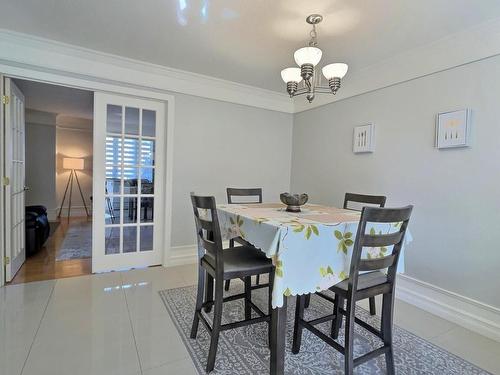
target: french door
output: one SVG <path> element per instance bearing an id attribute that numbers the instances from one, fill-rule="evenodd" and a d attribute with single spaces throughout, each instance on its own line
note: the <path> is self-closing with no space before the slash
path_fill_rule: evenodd
<path id="1" fill-rule="evenodd" d="M 25 244 L 25 132 L 25 101 L 24 96 L 11 79 L 5 77 L 5 131 L 4 135 L 5 141 L 5 209 L 4 213 L 5 227 L 5 247 L 6 251 L 5 266 L 5 277 L 7 282 L 11 281 L 26 259 Z"/>
<path id="2" fill-rule="evenodd" d="M 165 103 L 96 92 L 94 98 L 94 125 L 93 232 L 92 272 L 101 272 L 150 266 L 162 263 L 163 249 L 163 232 L 165 181 L 164 171 L 165 139 Z"/>

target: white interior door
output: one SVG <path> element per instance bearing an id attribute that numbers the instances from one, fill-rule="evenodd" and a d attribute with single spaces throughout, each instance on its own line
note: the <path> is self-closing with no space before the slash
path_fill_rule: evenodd
<path id="1" fill-rule="evenodd" d="M 24 262 L 26 257 L 25 248 L 25 140 L 25 103 L 24 96 L 11 79 L 5 77 L 5 95 L 8 101 L 5 106 L 5 171 L 6 175 L 5 188 L 5 220 L 6 236 L 5 240 L 6 252 L 5 266 L 6 274 L 6 281 L 11 281 Z"/>
<path id="2" fill-rule="evenodd" d="M 161 264 L 163 251 L 163 229 L 165 185 L 164 171 L 165 139 L 165 103 L 96 92 L 94 98 L 94 128 L 93 235 L 92 272 L 98 272 L 143 267 Z"/>

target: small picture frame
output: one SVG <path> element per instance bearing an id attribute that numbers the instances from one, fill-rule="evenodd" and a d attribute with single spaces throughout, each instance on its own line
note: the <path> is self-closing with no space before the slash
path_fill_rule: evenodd
<path id="1" fill-rule="evenodd" d="M 462 110 L 440 113 L 437 115 L 436 124 L 436 148 L 441 149 L 463 147 L 468 147 L 469 143 L 471 122 L 470 118 L 471 114 L 470 109 L 462 109 Z"/>
<path id="2" fill-rule="evenodd" d="M 374 152 L 375 146 L 375 124 L 368 124 L 366 125 L 358 126 L 354 128 L 353 137 L 353 153 L 369 153 Z"/>

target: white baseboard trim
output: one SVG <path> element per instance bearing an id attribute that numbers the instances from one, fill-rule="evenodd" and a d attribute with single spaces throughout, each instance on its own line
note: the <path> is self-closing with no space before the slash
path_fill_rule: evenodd
<path id="1" fill-rule="evenodd" d="M 164 264 L 165 267 L 171 267 L 189 264 L 196 264 L 198 261 L 198 248 L 196 244 L 192 245 L 187 245 L 171 247 L 170 250 L 170 254 L 167 260 Z M 223 247 L 226 248 L 229 246 L 228 241 L 223 241 Z"/>
<path id="2" fill-rule="evenodd" d="M 86 212 L 84 206 L 73 206 L 71 207 L 70 216 L 73 217 L 84 217 L 86 216 Z M 59 210 L 59 207 L 56 208 L 48 209 L 47 212 L 48 217 L 49 221 L 56 221 Z M 61 217 L 67 217 L 68 211 L 67 207 L 64 207 L 61 213 Z M 87 207 L 90 216 L 92 216 L 92 212 L 90 207 Z"/>
<path id="3" fill-rule="evenodd" d="M 198 259 L 198 250 L 197 245 L 185 245 L 183 246 L 179 246 L 171 247 L 169 256 L 167 260 L 164 265 L 166 267 L 171 267 L 189 264 L 195 264 Z"/>
<path id="4" fill-rule="evenodd" d="M 500 309 L 446 290 L 425 282 L 418 280 L 403 274 L 398 276 L 396 292 L 396 297 L 401 300 L 456 324 L 487 337 L 500 342 Z"/>

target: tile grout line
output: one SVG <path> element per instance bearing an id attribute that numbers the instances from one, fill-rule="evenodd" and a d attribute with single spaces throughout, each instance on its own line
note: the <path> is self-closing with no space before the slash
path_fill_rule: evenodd
<path id="1" fill-rule="evenodd" d="M 431 340 L 435 340 L 440 337 L 445 335 L 454 330 L 458 327 L 460 326 L 456 325 L 453 325 L 455 326 L 451 326 L 450 328 L 443 332 L 434 336 L 429 337 L 428 339 L 429 341 L 435 343 Z"/>
<path id="2" fill-rule="evenodd" d="M 135 334 L 134 328 L 131 315 L 127 298 L 125 290 L 123 287 L 123 274 L 120 274 L 120 282 L 122 287 L 122 291 L 124 295 L 128 315 L 130 324 L 131 326 L 132 334 L 136 351 L 140 371 L 141 375 L 143 374 L 143 370 L 136 339 Z"/>
<path id="3" fill-rule="evenodd" d="M 48 298 L 37 328 L 34 335 L 33 339 L 31 343 L 20 373 L 20 375 L 24 374 L 23 373 L 29 357 L 31 353 L 32 348 L 36 339 L 38 333 L 47 309 L 53 294 L 56 285 L 58 281 L 56 280 L 53 285 L 50 294 Z"/>

